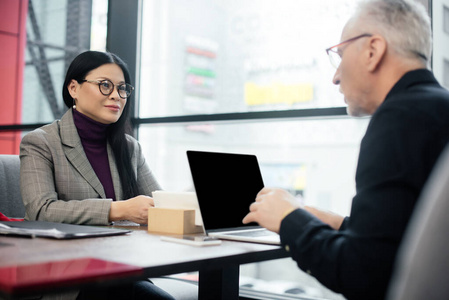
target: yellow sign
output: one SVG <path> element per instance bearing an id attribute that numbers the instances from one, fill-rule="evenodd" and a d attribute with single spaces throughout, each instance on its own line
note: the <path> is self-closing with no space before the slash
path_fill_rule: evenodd
<path id="1" fill-rule="evenodd" d="M 313 98 L 313 84 L 307 83 L 288 85 L 277 83 L 273 83 L 269 85 L 262 86 L 254 83 L 249 82 L 245 84 L 245 103 L 250 106 L 272 104 L 278 104 L 282 103 L 291 105 L 295 103 L 311 101 Z"/>

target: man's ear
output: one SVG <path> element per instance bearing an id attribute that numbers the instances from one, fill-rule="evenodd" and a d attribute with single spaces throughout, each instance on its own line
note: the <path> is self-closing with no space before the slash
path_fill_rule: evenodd
<path id="1" fill-rule="evenodd" d="M 68 88 L 69 93 L 73 99 L 77 98 L 77 96 L 79 85 L 77 81 L 73 79 L 72 79 L 70 83 L 67 86 L 67 90 Z"/>
<path id="2" fill-rule="evenodd" d="M 373 35 L 369 40 L 368 49 L 368 53 L 367 62 L 368 70 L 372 72 L 376 70 L 380 65 L 382 61 L 385 57 L 387 52 L 387 43 L 385 39 L 381 36 L 379 35 Z"/>

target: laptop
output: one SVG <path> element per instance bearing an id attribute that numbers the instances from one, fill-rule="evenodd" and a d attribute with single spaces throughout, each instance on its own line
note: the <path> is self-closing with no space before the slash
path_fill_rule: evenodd
<path id="1" fill-rule="evenodd" d="M 279 235 L 253 223 L 244 225 L 242 221 L 248 212 L 250 204 L 254 202 L 257 194 L 264 186 L 262 177 L 256 155 L 195 151 L 186 151 L 203 223 L 204 231 L 207 235 L 223 239 L 280 245 Z"/>

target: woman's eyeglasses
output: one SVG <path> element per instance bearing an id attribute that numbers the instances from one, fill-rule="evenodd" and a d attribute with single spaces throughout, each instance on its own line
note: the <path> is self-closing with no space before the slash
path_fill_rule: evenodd
<path id="1" fill-rule="evenodd" d="M 85 80 L 81 80 L 81 82 L 85 82 L 97 84 L 101 93 L 106 96 L 110 96 L 114 89 L 115 85 L 109 80 L 87 80 L 83 79 Z M 117 87 L 117 91 L 120 97 L 124 99 L 128 98 L 131 94 L 134 89 L 132 85 L 125 83 L 115 86 Z"/>

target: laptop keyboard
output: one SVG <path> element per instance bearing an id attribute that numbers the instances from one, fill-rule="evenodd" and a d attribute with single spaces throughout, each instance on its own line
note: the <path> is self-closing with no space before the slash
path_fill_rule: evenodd
<path id="1" fill-rule="evenodd" d="M 235 232 L 226 234 L 224 235 L 240 236 L 255 237 L 268 236 L 277 235 L 276 233 L 266 230 L 255 230 L 253 231 L 249 231 Z"/>

